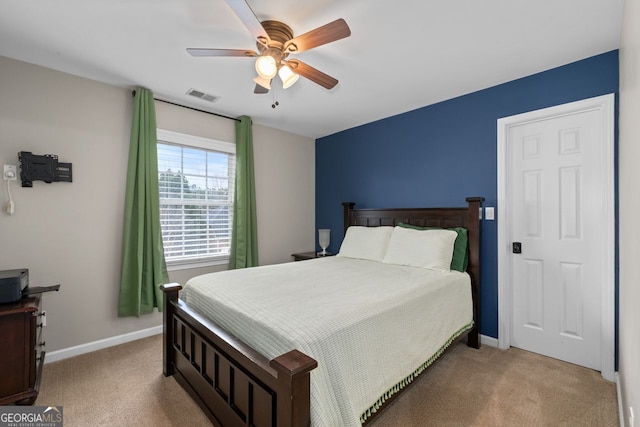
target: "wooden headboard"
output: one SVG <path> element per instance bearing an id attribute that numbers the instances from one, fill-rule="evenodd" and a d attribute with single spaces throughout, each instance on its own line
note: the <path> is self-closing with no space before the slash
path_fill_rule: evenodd
<path id="1" fill-rule="evenodd" d="M 383 226 L 396 226 L 399 222 L 424 227 L 439 227 L 444 228 L 463 227 L 468 230 L 469 254 L 469 262 L 467 271 L 471 278 L 472 289 L 474 326 L 468 336 L 468 345 L 475 348 L 480 348 L 479 330 L 480 320 L 480 248 L 481 227 L 480 211 L 484 197 L 467 197 L 468 207 L 410 208 L 384 209 L 354 209 L 355 202 L 343 202 L 344 212 L 344 226 L 345 234 L 348 227 L 353 225 L 370 227 Z"/>

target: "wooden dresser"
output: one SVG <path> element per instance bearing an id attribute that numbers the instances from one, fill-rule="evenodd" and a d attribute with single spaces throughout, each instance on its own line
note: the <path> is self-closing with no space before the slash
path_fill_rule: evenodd
<path id="1" fill-rule="evenodd" d="M 43 336 L 43 330 L 46 323 L 46 317 L 41 307 L 41 295 L 23 297 L 19 302 L 0 304 L 0 405 L 32 405 L 37 398 L 41 374 L 45 356 Z"/>

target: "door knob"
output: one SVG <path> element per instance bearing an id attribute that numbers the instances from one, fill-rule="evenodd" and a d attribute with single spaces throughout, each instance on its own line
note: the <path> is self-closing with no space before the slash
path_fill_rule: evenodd
<path id="1" fill-rule="evenodd" d="M 513 242 L 512 245 L 512 252 L 515 254 L 520 254 L 522 250 L 522 246 L 521 242 Z"/>

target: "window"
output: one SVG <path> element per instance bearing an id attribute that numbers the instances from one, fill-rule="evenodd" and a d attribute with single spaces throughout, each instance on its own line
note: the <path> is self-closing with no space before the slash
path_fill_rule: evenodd
<path id="1" fill-rule="evenodd" d="M 191 267 L 195 265 L 223 263 L 228 260 L 230 249 L 235 177 L 235 144 L 166 131 L 158 129 L 157 139 L 160 205 L 160 217 L 165 256 L 168 267 L 172 269 Z"/>

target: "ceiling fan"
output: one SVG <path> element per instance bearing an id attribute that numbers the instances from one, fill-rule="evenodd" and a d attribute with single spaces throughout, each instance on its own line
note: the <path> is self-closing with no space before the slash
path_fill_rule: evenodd
<path id="1" fill-rule="evenodd" d="M 291 86 L 302 76 L 327 89 L 332 89 L 337 84 L 338 80 L 296 59 L 289 59 L 289 54 L 301 52 L 350 36 L 351 32 L 344 19 L 338 19 L 299 36 L 295 37 L 290 27 L 281 22 L 273 20 L 259 21 L 250 7 L 245 0 L 224 0 L 255 38 L 258 52 L 253 50 L 231 49 L 190 48 L 186 49 L 190 55 L 198 57 L 257 57 L 255 65 L 258 75 L 254 80 L 256 84 L 254 93 L 267 93 L 271 88 L 272 79 L 278 74 L 285 89 Z"/>

